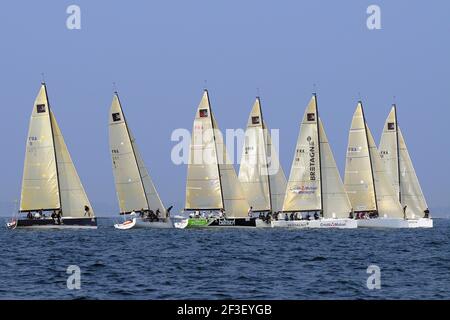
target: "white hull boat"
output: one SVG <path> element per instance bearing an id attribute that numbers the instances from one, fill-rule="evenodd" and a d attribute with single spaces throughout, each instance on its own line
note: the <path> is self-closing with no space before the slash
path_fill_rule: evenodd
<path id="1" fill-rule="evenodd" d="M 413 219 L 407 220 L 408 222 L 408 227 L 411 228 L 433 228 L 433 220 L 429 218 L 421 218 L 419 219 Z"/>
<path id="2" fill-rule="evenodd" d="M 276 220 L 271 222 L 271 226 L 275 228 L 280 228 L 278 227 L 287 228 L 299 228 L 322 229 L 354 229 L 358 227 L 356 220 L 352 219 L 330 219 L 324 218 L 326 219 L 312 220 Z"/>
<path id="3" fill-rule="evenodd" d="M 395 229 L 404 228 L 408 228 L 409 226 L 408 220 L 403 219 L 399 218 L 375 218 L 371 219 L 360 219 L 356 220 L 358 225 L 358 227 L 367 228 L 390 228 Z"/>
<path id="4" fill-rule="evenodd" d="M 127 220 L 122 223 L 113 224 L 115 228 L 121 230 L 128 230 L 134 228 L 134 229 L 139 228 L 160 228 L 158 229 L 167 228 L 173 228 L 174 226 L 170 218 L 165 219 L 165 221 L 151 221 L 147 219 L 143 219 L 138 217 L 135 217 L 130 220 Z"/>

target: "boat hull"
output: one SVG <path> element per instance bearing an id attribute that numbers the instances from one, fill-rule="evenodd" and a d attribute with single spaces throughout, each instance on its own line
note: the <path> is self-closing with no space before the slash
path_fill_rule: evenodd
<path id="1" fill-rule="evenodd" d="M 180 229 L 203 228 L 249 228 L 256 227 L 256 218 L 208 218 L 210 219 L 204 218 L 189 218 L 184 220 L 174 223 L 175 227 Z"/>
<path id="2" fill-rule="evenodd" d="M 144 219 L 137 218 L 136 221 L 134 228 L 173 228 L 173 224 L 170 218 L 166 219 L 166 221 L 156 221 L 152 222 L 148 220 Z"/>
<path id="3" fill-rule="evenodd" d="M 407 220 L 409 229 L 410 228 L 433 228 L 433 220 L 429 218 L 421 218 L 419 219 L 415 219 Z"/>
<path id="4" fill-rule="evenodd" d="M 356 220 L 352 219 L 319 219 L 317 220 L 276 220 L 271 222 L 271 226 L 274 228 L 283 228 L 314 229 L 353 229 L 358 227 Z"/>
<path id="5" fill-rule="evenodd" d="M 259 228 L 271 228 L 271 222 L 266 220 L 264 220 L 257 218 L 255 221 L 256 227 Z"/>
<path id="6" fill-rule="evenodd" d="M 67 218 L 61 218 L 61 225 L 56 220 L 48 218 L 49 219 L 19 219 L 8 223 L 7 226 L 10 229 L 24 228 L 43 229 L 97 229 L 97 217 L 89 218 Z"/>
<path id="7" fill-rule="evenodd" d="M 408 220 L 406 220 L 399 218 L 376 218 L 372 219 L 360 219 L 356 220 L 358 224 L 358 227 L 365 228 L 390 228 L 394 229 L 405 228 L 409 228 L 409 225 Z"/>

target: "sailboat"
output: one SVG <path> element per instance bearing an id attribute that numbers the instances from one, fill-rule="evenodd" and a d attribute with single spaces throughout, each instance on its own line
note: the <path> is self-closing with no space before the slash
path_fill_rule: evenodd
<path id="1" fill-rule="evenodd" d="M 272 213 L 281 212 L 286 188 L 286 177 L 280 164 L 279 159 L 272 145 L 271 137 L 263 117 L 260 98 L 257 97 L 249 115 L 241 159 L 239 175 L 239 180 L 249 203 L 252 212 L 260 214 L 263 219 L 257 219 L 256 224 L 261 227 L 270 226 L 270 222 Z"/>
<path id="2" fill-rule="evenodd" d="M 178 228 L 213 227 L 256 227 L 255 218 L 249 217 L 249 206 L 233 166 L 228 157 L 222 135 L 213 114 L 207 89 L 205 90 L 196 112 L 190 146 L 186 188 L 185 211 L 190 213 L 190 217 L 174 224 Z"/>
<path id="3" fill-rule="evenodd" d="M 380 142 L 379 151 L 387 173 L 391 178 L 392 185 L 398 200 L 401 204 L 405 211 L 406 217 L 410 228 L 418 227 L 433 228 L 433 221 L 429 216 L 429 210 L 407 148 L 402 132 L 398 124 L 396 106 L 394 103 L 386 120 Z"/>
<path id="4" fill-rule="evenodd" d="M 281 215 L 271 222 L 272 227 L 317 228 L 335 228 L 348 229 L 357 227 L 357 223 L 351 216 L 351 205 L 346 193 L 321 120 L 318 111 L 316 94 L 313 95 L 305 111 L 301 125 L 284 200 Z"/>
<path id="5" fill-rule="evenodd" d="M 131 132 L 125 117 L 119 97 L 117 92 L 115 92 L 113 98 L 109 114 L 109 143 L 112 161 L 115 184 L 121 215 L 129 215 L 130 219 L 126 219 L 123 223 L 118 223 L 114 225 L 117 229 L 146 228 L 172 228 L 173 224 L 150 177 L 137 147 L 136 141 Z"/>
<path id="6" fill-rule="evenodd" d="M 36 98 L 30 120 L 27 141 L 22 183 L 19 216 L 8 223 L 7 227 L 12 229 L 29 227 L 30 228 L 97 228 L 97 222 L 94 212 L 80 180 L 55 117 L 50 107 L 47 91 L 46 84 L 42 83 L 40 90 Z"/>
<path id="7" fill-rule="evenodd" d="M 358 227 L 389 228 L 407 228 L 408 224 L 394 190 L 388 176 L 379 154 L 372 134 L 367 124 L 364 114 L 362 102 L 359 101 L 352 120 L 351 128 L 349 133 L 344 183 L 358 223 Z"/>

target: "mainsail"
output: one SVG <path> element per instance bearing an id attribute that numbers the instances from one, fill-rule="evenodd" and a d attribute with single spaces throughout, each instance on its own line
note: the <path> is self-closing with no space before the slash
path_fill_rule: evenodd
<path id="1" fill-rule="evenodd" d="M 290 173 L 283 206 L 283 211 L 322 211 L 323 207 L 322 202 L 320 161 L 319 148 L 319 141 L 318 118 L 316 96 L 314 95 L 310 101 L 305 111 L 301 125 Z"/>
<path id="2" fill-rule="evenodd" d="M 56 119 L 50 108 L 45 84 L 42 84 L 34 105 L 30 121 L 23 175 L 20 211 L 53 210 L 61 209 L 64 217 L 85 217 L 84 207 L 88 206 L 90 210 L 90 217 L 94 217 L 94 212 L 85 192 L 71 158 Z"/>
<path id="3" fill-rule="evenodd" d="M 246 217 L 249 207 L 241 186 L 237 178 L 234 167 L 228 158 L 225 145 L 221 134 L 211 109 L 207 90 L 205 90 L 197 110 L 194 122 L 190 147 L 186 189 L 186 193 L 185 210 L 224 210 L 228 217 Z"/>
<path id="4" fill-rule="evenodd" d="M 316 94 L 314 95 L 307 107 L 301 125 L 294 158 L 289 179 L 283 211 L 322 211 L 325 218 L 347 218 L 351 210 L 351 206 L 348 197 L 346 193 L 321 120 L 318 115 L 317 100 Z"/>
<path id="5" fill-rule="evenodd" d="M 241 160 L 239 175 L 239 180 L 249 203 L 255 212 L 262 211 L 268 211 L 277 212 L 281 211 L 286 187 L 286 179 L 275 150 L 273 148 L 270 134 L 263 118 L 259 96 L 257 97 L 250 114 L 248 121 Z"/>
<path id="6" fill-rule="evenodd" d="M 359 102 L 353 117 L 349 136 L 346 160 L 345 179 L 345 187 L 354 210 L 357 212 L 376 211 L 383 216 L 399 218 L 403 217 L 402 208 L 397 200 L 393 189 L 380 158 L 375 142 L 365 120 L 362 104 L 363 103 Z"/>
<path id="7" fill-rule="evenodd" d="M 145 210 L 160 211 L 160 216 L 165 218 L 166 210 L 149 175 L 138 149 L 134 138 L 129 128 L 117 93 L 115 93 L 112 102 L 109 115 L 109 141 L 111 152 L 116 191 L 119 203 L 121 213 L 129 213 L 133 211 Z"/>
<path id="8" fill-rule="evenodd" d="M 387 174 L 391 177 L 392 185 L 402 206 L 407 206 L 406 213 L 408 219 L 420 218 L 428 207 L 415 171 L 403 136 L 397 120 L 396 106 L 394 104 L 386 120 L 382 135 L 380 142 L 379 151 L 381 157 L 384 163 Z"/>

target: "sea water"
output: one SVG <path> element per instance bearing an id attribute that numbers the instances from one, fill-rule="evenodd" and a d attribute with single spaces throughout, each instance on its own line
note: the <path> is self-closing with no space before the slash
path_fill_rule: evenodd
<path id="1" fill-rule="evenodd" d="M 450 299 L 450 220 L 435 219 L 433 229 L 384 230 L 357 229 L 353 230 L 218 229 L 189 230 L 167 229 L 141 229 L 122 231 L 113 228 L 113 219 L 99 219 L 99 230 L 9 230 L 0 227 L 0 299 L 375 299 Z M 78 266 L 79 290 L 67 285 Z M 375 276 L 379 286 L 368 286 L 368 278 Z M 373 275 L 374 265 L 379 267 L 379 275 Z"/>

